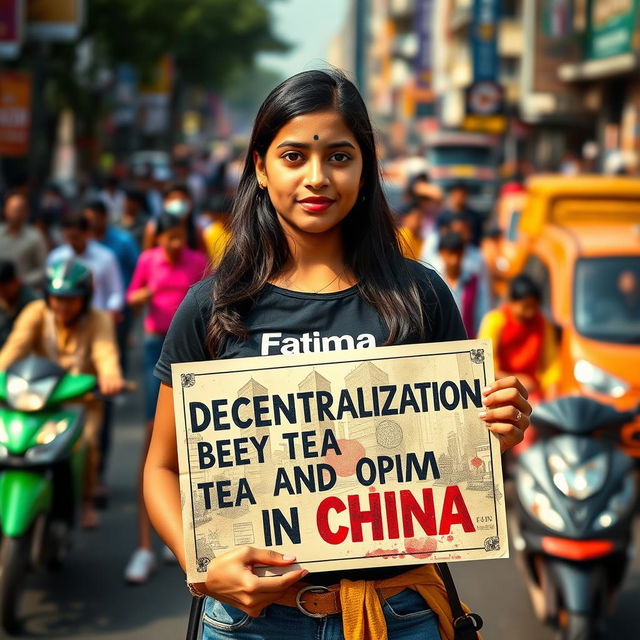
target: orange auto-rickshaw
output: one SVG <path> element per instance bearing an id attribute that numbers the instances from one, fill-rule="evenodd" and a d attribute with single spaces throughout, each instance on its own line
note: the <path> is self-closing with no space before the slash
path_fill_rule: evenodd
<path id="1" fill-rule="evenodd" d="M 526 198 L 517 221 L 510 253 L 503 256 L 505 274 L 511 277 L 524 270 L 542 287 L 544 309 L 557 326 L 560 344 L 561 370 L 560 393 L 585 393 L 623 409 L 632 408 L 640 402 L 640 179 L 586 175 L 576 177 L 554 176 L 538 176 L 528 180 Z M 623 433 L 623 444 L 630 455 L 640 459 L 640 419 L 626 427 Z"/>

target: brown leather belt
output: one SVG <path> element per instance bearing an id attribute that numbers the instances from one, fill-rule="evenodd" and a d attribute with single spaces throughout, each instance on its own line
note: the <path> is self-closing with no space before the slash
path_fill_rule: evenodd
<path id="1" fill-rule="evenodd" d="M 298 583 L 296 587 L 290 587 L 276 603 L 282 605 L 296 607 L 306 616 L 319 618 L 340 613 L 342 609 L 340 599 L 340 585 L 332 585 L 328 587 L 302 583 Z M 376 590 L 379 596 L 383 599 L 391 597 L 408 588 L 403 585 L 398 587 L 380 588 Z"/>

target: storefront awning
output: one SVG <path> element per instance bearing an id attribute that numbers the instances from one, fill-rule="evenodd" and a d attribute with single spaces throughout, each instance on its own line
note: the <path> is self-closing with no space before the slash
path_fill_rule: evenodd
<path id="1" fill-rule="evenodd" d="M 590 60 L 575 64 L 565 64 L 560 66 L 559 71 L 559 75 L 560 79 L 566 82 L 575 82 L 600 79 L 629 73 L 640 66 L 640 59 L 637 53 L 627 53 L 598 60 Z"/>

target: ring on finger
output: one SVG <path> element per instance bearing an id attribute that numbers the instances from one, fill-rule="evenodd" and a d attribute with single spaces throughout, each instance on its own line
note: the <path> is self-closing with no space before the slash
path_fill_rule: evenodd
<path id="1" fill-rule="evenodd" d="M 515 416 L 515 420 L 516 422 L 520 420 L 522 417 L 522 412 L 519 410 L 518 410 Z"/>

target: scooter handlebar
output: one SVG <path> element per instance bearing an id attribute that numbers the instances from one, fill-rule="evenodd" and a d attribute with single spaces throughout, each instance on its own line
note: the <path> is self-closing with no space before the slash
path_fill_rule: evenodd
<path id="1" fill-rule="evenodd" d="M 102 394 L 97 385 L 93 390 L 88 392 L 82 396 L 82 401 L 102 400 L 111 399 L 124 394 L 138 391 L 138 382 L 126 380 L 121 391 L 116 394 L 108 395 Z"/>

